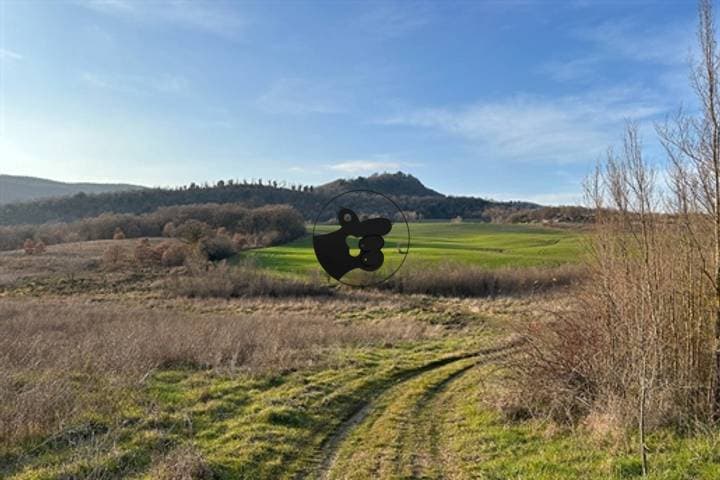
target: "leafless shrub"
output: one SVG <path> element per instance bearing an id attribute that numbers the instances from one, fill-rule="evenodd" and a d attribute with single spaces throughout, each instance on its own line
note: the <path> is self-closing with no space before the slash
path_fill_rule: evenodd
<path id="1" fill-rule="evenodd" d="M 34 253 L 37 255 L 40 255 L 46 252 L 46 245 L 42 240 L 38 240 L 35 245 Z"/>
<path id="2" fill-rule="evenodd" d="M 189 255 L 189 248 L 185 245 L 176 243 L 167 247 L 162 253 L 161 260 L 161 264 L 166 267 L 174 267 L 183 265 Z"/>
<path id="3" fill-rule="evenodd" d="M 587 184 L 588 195 L 597 207 L 597 225 L 591 241 L 590 281 L 577 293 L 574 310 L 558 315 L 553 322 L 529 325 L 524 332 L 532 345 L 515 365 L 517 394 L 535 413 L 549 415 L 559 421 L 575 423 L 591 417 L 612 419 L 612 423 L 625 430 L 638 425 L 643 439 L 646 430 L 668 424 L 687 426 L 700 421 L 712 422 L 714 417 L 717 368 L 715 360 L 715 324 L 718 306 L 715 300 L 714 272 L 712 218 L 709 214 L 673 212 L 673 216 L 660 212 L 662 204 L 667 211 L 676 202 L 686 202 L 684 196 L 673 198 L 665 205 L 656 185 L 654 172 L 643 159 L 636 126 L 629 125 L 621 155 L 610 152 L 604 167 Z"/>
<path id="4" fill-rule="evenodd" d="M 149 239 L 146 238 L 141 240 L 136 244 L 133 255 L 138 266 L 143 267 L 148 267 L 159 264 L 162 256 L 162 253 L 155 250 L 152 246 Z"/>
<path id="5" fill-rule="evenodd" d="M 217 261 L 224 260 L 231 257 L 237 253 L 234 245 L 230 237 L 226 235 L 217 235 L 210 237 L 206 237 L 200 240 L 198 247 L 198 251 L 206 258 L 211 261 Z"/>
<path id="6" fill-rule="evenodd" d="M 167 222 L 164 226 L 162 232 L 162 236 L 165 237 L 174 237 L 176 233 L 175 230 L 176 230 L 175 226 L 173 222 Z"/>
<path id="7" fill-rule="evenodd" d="M 68 223 L 48 223 L 40 225 L 18 225 L 0 226 L 0 251 L 22 249 L 25 239 L 41 240 L 48 245 L 92 240 L 153 237 L 161 236 L 182 238 L 194 244 L 204 237 L 214 236 L 217 230 L 223 229 L 228 236 L 237 233 L 259 238 L 258 245 L 264 246 L 273 243 L 281 243 L 295 239 L 305 234 L 304 218 L 293 208 L 285 205 L 268 205 L 256 208 L 248 208 L 238 204 L 198 204 L 162 207 L 153 212 L 144 214 L 122 214 L 106 213 L 93 217 Z"/>
<path id="8" fill-rule="evenodd" d="M 33 255 L 35 252 L 35 244 L 34 240 L 30 239 L 26 239 L 23 244 L 23 249 L 26 255 Z"/>
<path id="9" fill-rule="evenodd" d="M 569 265 L 556 267 L 485 269 L 481 267 L 449 263 L 429 268 L 410 268 L 404 269 L 386 283 L 380 284 L 379 288 L 386 289 L 401 293 L 419 293 L 442 296 L 463 297 L 477 297 L 537 293 L 575 284 L 582 280 L 583 268 Z"/>
<path id="10" fill-rule="evenodd" d="M 105 268 L 111 270 L 116 269 L 126 264 L 128 260 L 128 256 L 126 251 L 121 246 L 117 245 L 109 245 L 105 250 L 103 254 L 102 262 Z"/>
<path id="11" fill-rule="evenodd" d="M 524 357 L 515 364 L 516 396 L 537 413 L 549 414 L 573 422 L 603 417 L 623 429 L 638 428 L 643 473 L 647 474 L 645 432 L 658 425 L 671 424 L 682 427 L 716 423 L 720 416 L 720 196 L 720 54 L 717 50 L 715 25 L 710 1 L 701 0 L 698 35 L 701 57 L 693 73 L 693 84 L 703 109 L 696 118 L 680 113 L 673 121 L 657 128 L 669 158 L 667 194 L 659 188 L 655 171 L 643 156 L 636 125 L 629 124 L 620 155 L 610 151 L 606 161 L 586 183 L 586 193 L 595 212 L 596 228 L 591 244 L 591 280 L 577 299 L 575 310 L 553 322 L 534 326 L 525 332 L 531 344 Z"/>

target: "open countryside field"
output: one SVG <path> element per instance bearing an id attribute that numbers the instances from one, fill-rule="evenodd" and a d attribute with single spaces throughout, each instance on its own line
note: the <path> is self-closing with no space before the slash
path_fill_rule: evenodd
<path id="1" fill-rule="evenodd" d="M 460 263 L 488 268 L 511 267 L 551 266 L 579 262 L 585 250 L 584 234 L 575 230 L 526 225 L 503 225 L 474 222 L 455 223 L 447 222 L 410 223 L 410 250 L 405 267 L 430 263 Z M 241 256 L 254 259 L 262 266 L 289 273 L 320 271 L 312 247 L 312 239 L 309 235 L 285 245 L 251 251 Z M 406 242 L 405 230 L 403 224 L 395 224 L 394 229 L 386 238 L 385 256 L 388 264 L 396 263 L 399 256 L 397 245 L 404 246 Z M 317 232 L 331 232 L 333 227 L 319 226 Z M 312 231 L 312 226 L 307 230 Z"/>
<path id="2" fill-rule="evenodd" d="M 0 269 L 31 273 L 33 281 L 6 279 L 0 313 L 3 328 L 13 333 L 0 342 L 0 386 L 4 396 L 0 408 L 0 478 L 17 479 L 312 479 L 384 478 L 469 479 L 638 478 L 641 467 L 635 451 L 636 439 L 596 435 L 597 427 L 564 428 L 551 422 L 517 416 L 504 394 L 507 362 L 523 350 L 515 326 L 547 318 L 547 312 L 563 308 L 566 293 L 507 297 L 458 299 L 338 288 L 326 296 L 289 298 L 185 298 L 163 288 L 163 278 L 180 273 L 161 269 L 140 269 L 130 266 L 108 272 L 102 269 L 102 251 L 113 245 L 132 250 L 137 239 L 53 245 L 41 256 L 24 256 L 18 251 L 0 254 Z M 582 251 L 583 234 L 566 230 L 472 224 L 428 223 L 413 225 L 418 254 L 425 261 L 457 260 L 495 266 L 550 265 L 575 261 Z M 715 438 L 683 438 L 666 429 L 648 437 L 655 479 L 716 478 L 720 470 Z M 312 268 L 308 241 L 253 251 L 252 256 L 284 259 L 277 251 L 295 252 L 304 268 Z"/>

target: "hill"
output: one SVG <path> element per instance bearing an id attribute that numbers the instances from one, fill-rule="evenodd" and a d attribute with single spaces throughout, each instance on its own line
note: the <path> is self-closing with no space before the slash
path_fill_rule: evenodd
<path id="1" fill-rule="evenodd" d="M 41 178 L 22 176 L 0 175 L 0 205 L 5 204 L 31 201 L 41 199 L 73 195 L 81 192 L 89 194 L 135 190 L 145 188 L 139 186 L 124 184 L 78 183 L 65 183 Z"/>
<path id="2" fill-rule="evenodd" d="M 418 179 L 412 175 L 401 172 L 392 174 L 388 173 L 378 174 L 374 174 L 368 177 L 358 177 L 354 179 L 339 179 L 315 188 L 316 191 L 332 195 L 336 195 L 351 190 L 369 190 L 376 191 L 383 194 L 397 196 L 436 197 L 443 197 L 444 195 L 427 187 Z"/>
<path id="3" fill-rule="evenodd" d="M 149 213 L 165 206 L 216 203 L 239 203 L 251 208 L 267 205 L 287 204 L 298 210 L 307 221 L 312 221 L 329 199 L 344 185 L 351 189 L 363 186 L 381 189 L 388 195 L 405 211 L 424 219 L 447 219 L 458 217 L 469 219 L 490 220 L 486 213 L 490 209 L 495 212 L 501 210 L 508 213 L 538 206 L 527 202 L 496 202 L 480 198 L 444 196 L 427 188 L 418 180 L 408 175 L 398 173 L 391 175 L 375 175 L 367 178 L 334 182 L 320 187 L 282 187 L 276 182 L 252 183 L 229 181 L 219 181 L 214 185 L 192 185 L 168 189 L 158 188 L 93 194 L 79 193 L 72 196 L 0 205 L 0 225 L 35 224 L 50 222 L 68 222 L 100 215 L 104 213 L 129 213 L 136 214 Z M 358 195 L 355 200 L 371 211 L 381 215 L 396 216 L 396 210 L 380 197 Z M 397 186 L 400 193 L 388 189 L 393 185 Z M 352 201 L 347 207 L 353 208 Z M 416 195 L 407 193 L 412 190 Z"/>

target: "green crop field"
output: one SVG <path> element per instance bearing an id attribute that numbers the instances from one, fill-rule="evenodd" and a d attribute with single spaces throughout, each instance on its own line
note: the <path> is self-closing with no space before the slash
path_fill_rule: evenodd
<path id="1" fill-rule="evenodd" d="M 432 262 L 458 262 L 490 268 L 537 266 L 552 266 L 580 261 L 584 251 L 584 235 L 578 231 L 525 225 L 501 225 L 471 222 L 461 223 L 439 222 L 410 223 L 410 248 L 405 265 Z M 260 265 L 283 272 L 294 273 L 320 271 L 313 252 L 311 234 L 296 241 L 280 246 L 246 252 L 242 257 L 255 259 Z M 385 255 L 387 265 L 396 264 L 401 256 L 397 248 L 406 246 L 406 230 L 397 226 L 386 239 Z M 319 227 L 320 232 L 331 232 L 334 227 Z"/>

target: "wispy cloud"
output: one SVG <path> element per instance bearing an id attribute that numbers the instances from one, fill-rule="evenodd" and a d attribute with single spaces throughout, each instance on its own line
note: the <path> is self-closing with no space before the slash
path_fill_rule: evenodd
<path id="1" fill-rule="evenodd" d="M 470 196 L 480 197 L 500 201 L 526 201 L 543 205 L 580 205 L 583 201 L 583 195 L 577 191 L 572 192 L 551 193 L 537 194 L 528 194 L 527 192 L 517 193 L 493 193 L 471 194 Z"/>
<path id="2" fill-rule="evenodd" d="M 357 18 L 353 23 L 365 34 L 382 39 L 390 39 L 400 37 L 411 33 L 429 24 L 431 17 L 431 4 L 420 2 L 407 2 L 397 3 L 385 2 L 376 6 Z"/>
<path id="3" fill-rule="evenodd" d="M 22 55 L 14 51 L 7 49 L 0 48 L 0 60 L 2 60 L 19 61 L 23 59 Z"/>
<path id="4" fill-rule="evenodd" d="M 358 160 L 345 162 L 327 166 L 331 170 L 348 174 L 372 173 L 377 172 L 391 170 L 396 170 L 400 169 L 401 165 L 395 162 L 389 162 L 369 161 Z"/>
<path id="5" fill-rule="evenodd" d="M 620 21 L 604 22 L 571 30 L 570 35 L 575 42 L 582 42 L 585 47 L 582 56 L 573 58 L 551 59 L 540 66 L 539 71 L 558 81 L 594 80 L 598 72 L 605 73 L 610 62 L 627 61 L 658 65 L 673 69 L 685 69 L 694 45 L 694 26 L 688 22 L 678 22 L 666 25 L 649 27 L 632 19 L 625 19 Z"/>
<path id="6" fill-rule="evenodd" d="M 368 158 L 347 160 L 343 160 L 336 163 L 325 165 L 326 169 L 336 172 L 353 175 L 374 173 L 386 171 L 396 171 L 404 168 L 418 166 L 417 163 L 402 161 L 392 154 L 383 153 L 369 156 Z"/>
<path id="7" fill-rule="evenodd" d="M 382 124 L 388 125 L 421 127 L 438 130 L 464 139 L 490 157 L 507 160 L 558 163 L 570 163 L 587 161 L 602 153 L 609 144 L 613 143 L 625 119 L 644 120 L 668 110 L 653 94 L 637 89 L 617 89 L 606 91 L 595 91 L 582 96 L 569 96 L 554 98 L 531 96 L 516 96 L 504 100 L 478 103 L 459 109 L 435 108 L 410 111 L 381 120 Z"/>
<path id="8" fill-rule="evenodd" d="M 94 88 L 110 90 L 120 92 L 137 94 L 150 92 L 168 94 L 177 94 L 186 91 L 189 85 L 188 81 L 184 76 L 176 75 L 161 75 L 157 76 L 114 74 L 102 74 L 95 72 L 82 72 L 80 78 L 85 84 Z"/>
<path id="9" fill-rule="evenodd" d="M 285 78 L 277 81 L 263 94 L 256 101 L 257 106 L 266 113 L 277 114 L 301 115 L 308 114 L 333 114 L 345 112 L 349 101 L 349 96 L 327 82 L 321 81 L 313 81 L 297 78 Z"/>
<path id="10" fill-rule="evenodd" d="M 625 58 L 637 61 L 643 61 L 670 65 L 683 64 L 687 61 L 695 36 L 695 27 L 693 23 L 689 22 L 676 23 L 657 27 L 639 23 L 631 18 L 623 21 L 607 21 L 594 26 L 578 29 L 574 32 L 576 37 L 594 44 L 606 55 Z"/>
<path id="11" fill-rule="evenodd" d="M 540 66 L 539 72 L 546 74 L 554 80 L 563 82 L 584 79 L 591 79 L 604 60 L 597 55 L 593 55 L 564 61 L 556 60 L 549 61 Z"/>
<path id="12" fill-rule="evenodd" d="M 236 11 L 218 2 L 201 2 L 186 0 L 141 1 L 119 0 L 78 0 L 77 4 L 103 14 L 113 15 L 150 24 L 170 24 L 178 27 L 198 30 L 217 35 L 230 38 L 236 38 L 244 30 L 248 23 L 247 17 L 239 15 Z"/>

